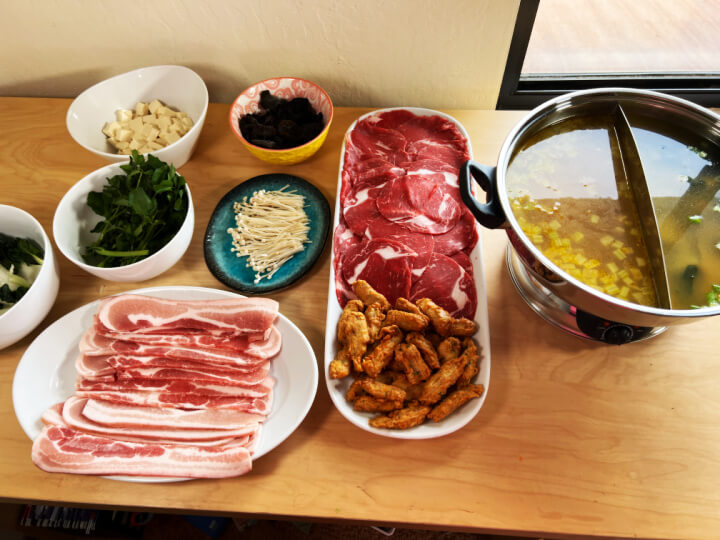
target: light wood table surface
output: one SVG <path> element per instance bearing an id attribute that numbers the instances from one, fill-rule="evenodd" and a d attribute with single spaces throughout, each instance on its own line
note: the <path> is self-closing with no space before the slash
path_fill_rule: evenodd
<path id="1" fill-rule="evenodd" d="M 580 535 L 704 538 L 720 536 L 720 320 L 708 320 L 673 328 L 651 341 L 616 347 L 585 342 L 556 330 L 533 313 L 515 291 L 504 264 L 505 233 L 483 230 L 484 261 L 490 312 L 492 367 L 488 398 L 475 420 L 457 433 L 435 440 L 407 441 L 374 436 L 353 426 L 334 409 L 321 376 L 316 399 L 305 421 L 283 444 L 256 462 L 250 475 L 226 480 L 201 480 L 168 484 L 137 484 L 92 477 L 43 473 L 30 460 L 31 443 L 16 421 L 11 399 L 13 373 L 25 349 L 43 328 L 69 311 L 105 295 L 144 286 L 189 285 L 225 288 L 208 272 L 202 256 L 202 237 L 211 212 L 222 195 L 239 183 L 260 173 L 289 172 L 315 183 L 334 207 L 340 144 L 345 130 L 364 109 L 338 109 L 327 141 L 316 157 L 293 167 L 268 166 L 250 156 L 231 133 L 227 124 L 228 105 L 212 104 L 194 158 L 180 170 L 191 186 L 196 207 L 196 227 L 192 245 L 179 263 L 158 278 L 139 284 L 116 284 L 92 277 L 60 257 L 61 289 L 53 310 L 35 332 L 0 355 L 0 500 L 52 502 L 95 507 L 140 508 L 224 515 L 278 516 L 291 519 L 330 520 L 553 537 Z M 0 98 L 0 202 L 23 208 L 38 218 L 50 235 L 53 212 L 62 195 L 76 180 L 107 163 L 75 144 L 65 129 L 65 116 L 70 100 Z M 330 255 L 328 247 L 308 276 L 288 290 L 270 295 L 309 338 L 321 367 Z M 523 113 L 487 111 L 447 111 L 464 124 L 471 137 L 475 160 L 494 165 L 503 139 Z"/>

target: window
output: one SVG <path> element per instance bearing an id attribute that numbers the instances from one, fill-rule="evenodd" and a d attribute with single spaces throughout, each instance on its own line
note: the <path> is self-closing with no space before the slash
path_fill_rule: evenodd
<path id="1" fill-rule="evenodd" d="M 513 38 L 498 102 L 498 109 L 531 108 L 556 95 L 585 88 L 619 86 L 657 90 L 673 94 L 706 106 L 720 106 L 720 9 L 720 0 L 602 0 L 521 0 Z"/>

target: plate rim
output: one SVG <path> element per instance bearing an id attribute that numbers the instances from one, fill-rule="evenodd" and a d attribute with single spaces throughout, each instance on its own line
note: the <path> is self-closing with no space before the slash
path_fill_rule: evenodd
<path id="1" fill-rule="evenodd" d="M 124 294 L 146 294 L 152 296 L 152 292 L 178 292 L 191 290 L 200 293 L 207 292 L 227 297 L 245 297 L 235 292 L 208 287 L 186 285 L 161 285 L 123 291 L 102 297 L 86 303 L 64 314 L 47 326 L 28 346 L 20 359 L 13 375 L 12 389 L 11 389 L 13 409 L 17 421 L 26 436 L 32 441 L 34 440 L 19 417 L 17 409 L 19 390 L 17 385 L 18 373 L 26 369 L 25 365 L 29 362 L 29 352 L 37 342 L 41 342 L 41 338 L 60 322 L 69 318 L 81 311 L 95 309 L 100 300 L 104 298 Z M 295 423 L 284 437 L 268 448 L 262 448 L 263 442 L 266 438 L 267 424 L 263 423 L 257 448 L 261 451 L 253 453 L 252 461 L 259 459 L 279 446 L 293 434 L 306 418 L 316 398 L 319 379 L 317 358 L 311 344 L 303 332 L 285 315 L 278 311 L 278 318 L 295 330 L 310 354 L 308 365 L 312 364 L 315 368 L 310 370 L 310 384 L 311 390 L 304 402 L 304 406 L 298 415 Z M 117 475 L 90 475 L 95 477 L 100 476 L 107 479 L 140 483 L 159 483 L 198 480 L 196 478 Z M 272 407 L 269 416 L 274 412 Z M 274 399 L 273 406 L 277 403 Z"/>
<path id="2" fill-rule="evenodd" d="M 334 382 L 341 380 L 329 378 L 329 367 L 333 357 L 332 350 L 335 345 L 336 337 L 337 315 L 333 315 L 333 306 L 340 310 L 335 289 L 335 245 L 334 232 L 339 223 L 340 207 L 340 196 L 346 144 L 350 134 L 359 121 L 374 115 L 395 110 L 406 110 L 422 116 L 436 115 L 451 121 L 466 139 L 468 152 L 472 160 L 472 150 L 469 135 L 461 123 L 448 114 L 428 108 L 412 107 L 390 107 L 373 110 L 363 114 L 354 120 L 345 133 L 341 150 L 336 190 L 335 211 L 332 228 L 333 234 L 331 245 L 327 308 L 326 313 L 325 342 L 323 365 L 325 382 L 333 404 L 343 417 L 354 425 L 370 433 L 388 438 L 410 440 L 425 440 L 449 435 L 461 429 L 474 420 L 486 401 L 490 386 L 491 360 L 489 328 L 489 317 L 484 273 L 482 239 L 477 221 L 475 225 L 478 235 L 478 241 L 472 252 L 477 252 L 473 265 L 473 277 L 476 284 L 482 284 L 482 297 L 478 291 L 479 302 L 474 321 L 479 323 L 480 328 L 475 336 L 482 348 L 481 367 L 480 374 L 485 368 L 488 374 L 483 382 L 484 391 L 473 407 L 475 411 L 471 413 L 465 421 L 449 429 L 433 428 L 427 433 L 427 427 L 433 424 L 422 424 L 406 430 L 392 430 L 369 427 L 368 420 L 373 414 L 351 411 L 353 415 L 348 415 L 341 405 L 346 403 L 344 396 L 334 388 Z M 486 323 L 481 325 L 479 319 L 484 317 Z"/>
<path id="3" fill-rule="evenodd" d="M 267 173 L 251 177 L 239 183 L 225 193 L 216 204 L 211 214 L 203 236 L 203 256 L 206 266 L 215 279 L 238 293 L 255 295 L 264 294 L 285 289 L 294 284 L 307 274 L 315 265 L 325 249 L 332 221 L 332 215 L 329 203 L 323 193 L 315 185 L 301 177 L 287 173 Z M 322 202 L 319 206 L 320 212 L 324 217 L 325 224 L 321 236 L 321 242 L 316 243 L 317 249 L 308 260 L 304 270 L 282 285 L 270 286 L 259 289 L 238 288 L 223 277 L 219 269 L 219 265 L 210 246 L 209 239 L 212 227 L 217 218 L 219 209 L 225 205 L 232 193 L 250 183 L 259 183 L 277 175 L 291 178 L 294 183 L 303 185 L 303 189 L 308 189 L 315 194 L 317 199 Z"/>

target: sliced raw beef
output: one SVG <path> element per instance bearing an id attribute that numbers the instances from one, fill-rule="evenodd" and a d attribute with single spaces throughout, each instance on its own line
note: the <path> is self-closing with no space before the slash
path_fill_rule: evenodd
<path id="1" fill-rule="evenodd" d="M 278 315 L 278 303 L 272 299 L 262 298 L 238 298 L 209 301 L 205 300 L 171 300 L 139 295 L 124 294 L 101 299 L 98 309 L 97 320 L 107 331 L 120 332 L 163 333 L 174 330 L 185 330 L 210 331 L 222 334 L 235 334 L 264 333 L 271 327 Z"/>
<path id="2" fill-rule="evenodd" d="M 366 121 L 360 121 L 350 133 L 347 141 L 344 162 L 349 168 L 353 168 L 358 162 L 368 159 L 378 158 L 394 164 L 403 161 L 407 161 L 408 155 L 405 150 L 407 142 L 404 136 L 396 130 L 379 128 Z"/>
<path id="3" fill-rule="evenodd" d="M 333 244 L 336 257 L 336 261 L 339 261 L 337 254 L 343 253 L 352 246 L 360 243 L 363 237 L 356 235 L 341 222 L 336 228 L 334 234 Z"/>
<path id="4" fill-rule="evenodd" d="M 342 275 L 350 285 L 360 279 L 365 280 L 392 303 L 399 297 L 405 297 L 409 294 L 411 281 L 411 271 L 416 254 L 401 243 L 395 241 L 382 239 L 384 240 L 368 240 L 347 251 L 342 258 L 340 267 Z"/>
<path id="5" fill-rule="evenodd" d="M 449 312 L 454 317 L 465 317 L 470 319 L 474 318 L 477 305 L 477 295 L 473 280 L 457 262 L 444 255 L 435 253 L 422 276 L 413 283 L 409 299 L 414 302 L 421 298 L 429 298 Z"/>
<path id="6" fill-rule="evenodd" d="M 471 251 L 477 242 L 479 237 L 477 231 L 477 227 L 475 219 L 471 212 L 464 206 L 461 216 L 454 227 L 445 233 L 433 237 L 435 251 L 446 255 L 452 255 L 462 250 L 467 251 Z"/>
<path id="7" fill-rule="evenodd" d="M 419 175 L 424 176 L 429 176 L 438 174 L 442 176 L 443 181 L 447 184 L 455 188 L 459 188 L 459 170 L 453 166 L 441 161 L 433 159 L 423 159 L 418 161 L 403 163 L 400 166 L 406 171 L 406 175 L 411 176 Z"/>
<path id="8" fill-rule="evenodd" d="M 449 257 L 456 262 L 467 272 L 469 276 L 473 276 L 473 268 L 472 263 L 469 257 L 466 253 L 462 251 L 457 252 Z"/>
<path id="9" fill-rule="evenodd" d="M 242 475 L 251 470 L 252 464 L 249 449 L 238 445 L 216 446 L 191 446 L 117 441 L 111 438 L 88 434 L 69 427 L 52 425 L 45 427 L 33 443 L 32 458 L 34 464 L 45 471 L 102 475 L 137 475 L 166 477 L 221 478 Z"/>
<path id="10" fill-rule="evenodd" d="M 121 437 L 124 441 L 128 438 L 173 441 L 181 442 L 206 441 L 215 441 L 247 437 L 254 434 L 260 424 L 245 426 L 233 429 L 192 429 L 172 427 L 137 426 L 129 427 L 108 426 L 85 417 L 83 411 L 88 399 L 72 396 L 62 406 L 62 418 L 67 425 L 75 429 L 99 435 Z"/>
<path id="11" fill-rule="evenodd" d="M 429 262 L 434 250 L 434 237 L 431 235 L 418 233 L 407 229 L 384 218 L 381 217 L 368 223 L 365 235 L 372 240 L 390 240 L 398 242 L 417 254 L 412 263 L 412 273 L 414 277 L 420 276 Z"/>
<path id="12" fill-rule="evenodd" d="M 346 197 L 342 206 L 343 217 L 349 229 L 358 236 L 363 236 L 368 223 L 380 217 L 380 213 L 377 206 L 376 201 L 378 194 L 384 189 L 385 183 L 379 186 L 366 187 L 357 191 L 351 190 L 347 197 Z"/>
<path id="13" fill-rule="evenodd" d="M 187 410 L 172 408 L 147 407 L 122 405 L 105 401 L 89 399 L 83 410 L 83 415 L 90 420 L 110 426 L 123 427 L 139 426 L 158 427 L 168 427 L 192 429 L 237 429 L 256 426 L 265 420 L 265 416 L 227 409 L 219 410 L 208 409 L 202 410 Z"/>
<path id="14" fill-rule="evenodd" d="M 465 145 L 465 139 L 454 123 L 438 115 L 418 115 L 406 110 L 395 110 L 381 113 L 375 117 L 374 125 L 381 128 L 397 130 L 404 135 L 409 142 L 425 140 L 455 142 L 461 145 Z"/>
<path id="15" fill-rule="evenodd" d="M 201 362 L 205 362 L 211 365 L 221 364 L 242 367 L 255 367 L 267 360 L 236 351 L 205 349 L 186 347 L 144 344 L 135 342 L 110 339 L 95 332 L 94 328 L 90 328 L 82 336 L 79 347 L 81 353 L 91 356 L 104 356 L 123 355 L 163 357 Z"/>
<path id="16" fill-rule="evenodd" d="M 267 359 L 273 357 L 281 350 L 281 336 L 279 330 L 274 326 L 267 332 L 256 335 L 257 339 L 249 339 L 250 335 L 230 336 L 214 336 L 200 333 L 190 334 L 173 333 L 169 334 L 146 334 L 131 332 L 117 332 L 107 331 L 101 324 L 95 324 L 96 332 L 110 339 L 133 342 L 150 345 L 235 351 L 262 359 Z"/>
<path id="17" fill-rule="evenodd" d="M 454 227 L 460 215 L 461 210 L 446 184 L 440 184 L 427 177 L 418 176 L 403 176 L 387 184 L 377 196 L 377 208 L 383 217 L 412 231 L 428 234 L 443 234 Z"/>
<path id="18" fill-rule="evenodd" d="M 451 143 L 441 143 L 428 140 L 423 140 L 409 143 L 407 149 L 413 160 L 434 159 L 444 162 L 458 169 L 467 161 L 470 157 L 466 150 L 460 148 L 460 145 Z"/>

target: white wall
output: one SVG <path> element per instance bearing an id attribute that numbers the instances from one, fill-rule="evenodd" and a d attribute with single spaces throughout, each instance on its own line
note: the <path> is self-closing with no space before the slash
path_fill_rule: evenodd
<path id="1" fill-rule="evenodd" d="M 142 66 L 171 63 L 185 65 L 199 72 L 209 86 L 212 102 L 231 102 L 242 89 L 264 78 L 282 75 L 301 76 L 322 85 L 338 106 L 423 106 L 439 108 L 495 108 L 519 0 L 148 0 L 4 0 L 0 28 L 0 95 L 72 97 L 101 79 Z"/>

